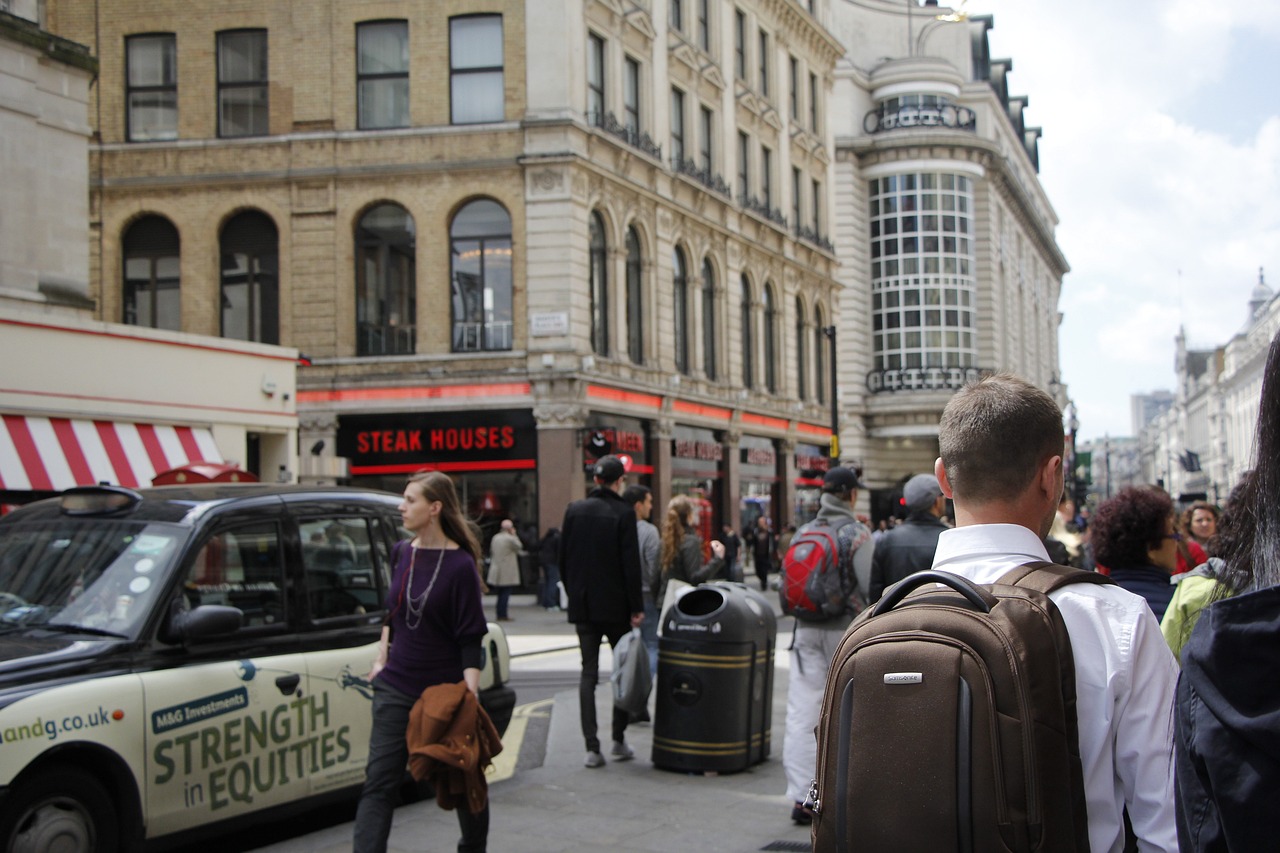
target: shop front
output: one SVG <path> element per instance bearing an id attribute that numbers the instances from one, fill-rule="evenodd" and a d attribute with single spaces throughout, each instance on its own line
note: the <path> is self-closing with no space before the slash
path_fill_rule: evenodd
<path id="1" fill-rule="evenodd" d="M 794 482 L 795 490 L 793 517 L 796 525 L 802 525 L 814 519 L 820 507 L 820 498 L 824 475 L 830 467 L 830 458 L 826 447 L 807 444 L 797 444 L 794 456 L 795 470 L 796 474 Z"/>
<path id="2" fill-rule="evenodd" d="M 739 442 L 738 476 L 740 513 L 742 530 L 747 531 L 757 526 L 759 517 L 767 518 L 771 530 L 779 533 L 783 520 L 779 516 L 781 501 L 777 446 L 773 439 L 744 435 Z"/>
<path id="3" fill-rule="evenodd" d="M 593 472 L 596 461 L 603 456 L 613 454 L 621 459 L 627 472 L 626 483 L 643 485 L 652 488 L 653 467 L 648 455 L 648 435 L 645 423 L 639 419 L 603 413 L 593 413 L 588 417 L 583 433 L 583 473 L 588 491 L 594 487 Z"/>
<path id="4" fill-rule="evenodd" d="M 723 490 L 725 456 L 724 447 L 718 435 L 711 430 L 677 425 L 672 429 L 671 454 L 671 496 L 684 495 L 693 500 L 700 510 L 700 535 L 705 546 L 718 535 L 722 525 Z M 655 508 L 655 515 L 665 519 L 665 507 Z"/>
<path id="5" fill-rule="evenodd" d="M 529 409 L 456 412 L 399 412 L 338 416 L 337 454 L 349 460 L 350 484 L 402 493 L 408 475 L 425 470 L 438 470 L 453 477 L 465 513 L 480 524 L 484 550 L 504 519 L 511 518 L 522 538 L 537 540 L 540 531 L 537 513 L 537 442 L 534 417 Z"/>

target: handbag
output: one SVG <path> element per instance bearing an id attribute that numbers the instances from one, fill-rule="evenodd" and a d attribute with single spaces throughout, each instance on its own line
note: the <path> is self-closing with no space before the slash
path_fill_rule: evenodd
<path id="1" fill-rule="evenodd" d="M 622 637 L 613 649 L 613 671 L 610 677 L 615 707 L 633 714 L 639 714 L 647 709 L 648 700 L 652 684 L 648 653 L 639 628 L 634 628 Z"/>

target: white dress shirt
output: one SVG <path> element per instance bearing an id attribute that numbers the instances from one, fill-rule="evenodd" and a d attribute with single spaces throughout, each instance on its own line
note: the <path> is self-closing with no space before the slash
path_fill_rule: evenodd
<path id="1" fill-rule="evenodd" d="M 1177 851 L 1173 755 L 1174 733 L 1174 698 L 1179 669 L 1144 598 L 1112 585 L 1076 584 L 1053 592 L 1050 597 L 1059 609 L 1069 634 L 1076 668 L 1077 717 L 1092 853 L 1117 853 L 1124 847 L 1123 811 L 1126 805 L 1142 851 Z M 941 533 L 932 568 L 956 573 L 978 583 L 991 583 L 1014 567 L 1035 560 L 1049 561 L 1044 545 L 1028 528 L 1013 524 L 968 525 Z"/>

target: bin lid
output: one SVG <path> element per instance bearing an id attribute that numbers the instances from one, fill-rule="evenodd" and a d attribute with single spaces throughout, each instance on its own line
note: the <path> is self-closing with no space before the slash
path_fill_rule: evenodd
<path id="1" fill-rule="evenodd" d="M 700 585 L 683 593 L 669 612 L 666 628 L 667 635 L 687 639 L 696 638 L 710 642 L 758 642 L 776 637 L 776 618 L 770 605 L 763 597 L 745 585 L 726 581 L 717 581 Z"/>

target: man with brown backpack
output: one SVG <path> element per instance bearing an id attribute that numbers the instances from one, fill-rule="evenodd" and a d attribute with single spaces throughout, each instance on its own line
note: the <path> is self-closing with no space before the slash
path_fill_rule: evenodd
<path id="1" fill-rule="evenodd" d="M 1045 392 L 1016 377 L 1002 373 L 969 385 L 948 402 L 940 423 L 936 473 L 943 492 L 955 502 L 957 528 L 941 533 L 932 570 L 903 580 L 849 629 L 834 655 L 820 719 L 818 773 L 808 804 L 814 811 L 814 851 L 996 850 L 1023 851 L 1176 851 L 1172 763 L 1172 704 L 1178 669 L 1145 602 L 1095 574 L 1049 565 L 1043 542 L 1063 490 L 1063 432 L 1060 409 Z"/>

